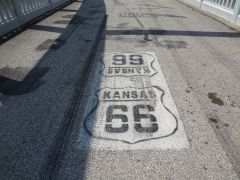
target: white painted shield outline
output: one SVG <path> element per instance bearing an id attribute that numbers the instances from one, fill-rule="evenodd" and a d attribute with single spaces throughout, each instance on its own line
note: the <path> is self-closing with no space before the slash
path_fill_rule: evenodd
<path id="1" fill-rule="evenodd" d="M 153 77 L 156 73 L 157 75 L 157 70 L 153 67 L 153 63 L 154 63 L 156 59 L 153 55 L 146 53 L 130 52 L 116 52 L 112 53 L 105 53 L 105 54 L 101 56 L 100 61 L 103 65 L 103 67 L 101 71 L 99 72 L 106 77 L 117 77 L 115 76 L 126 77 L 140 76 L 144 76 Z M 129 75 L 131 76 L 123 75 L 106 75 L 104 72 L 104 71 L 106 67 L 106 66 L 103 60 L 105 56 L 111 55 L 114 54 L 120 54 L 120 53 L 124 54 L 126 53 L 141 54 L 146 54 L 152 57 L 153 57 L 153 61 L 151 63 L 151 67 L 149 68 L 152 68 L 154 72 L 153 74 L 149 75 L 140 75 L 142 74 L 134 75 Z"/>
<path id="2" fill-rule="evenodd" d="M 160 99 L 164 108 L 173 116 L 176 121 L 176 126 L 172 132 L 166 135 L 158 137 L 151 138 L 139 140 L 134 142 L 131 142 L 124 140 L 109 138 L 99 136 L 95 136 L 88 128 L 87 123 L 88 118 L 89 120 L 90 115 L 96 111 L 99 104 L 99 99 L 98 92 L 102 91 L 101 90 L 109 88 L 109 89 L 113 89 L 114 88 L 106 87 L 102 88 L 98 90 L 95 94 L 97 101 L 96 105 L 93 108 L 88 114 L 85 119 L 84 122 L 84 128 L 87 133 L 91 136 L 95 138 L 107 140 L 114 141 L 118 141 L 123 142 L 129 144 L 135 144 L 141 142 L 152 140 L 160 139 L 169 137 L 175 134 L 178 129 L 178 120 L 176 116 L 165 106 L 163 102 L 163 98 L 165 94 L 165 93 L 160 87 L 156 86 L 145 87 L 147 88 L 153 88 L 153 87 L 161 91 L 162 92 L 161 99 Z M 124 88 L 116 88 L 119 89 L 126 89 L 126 87 Z M 137 89 L 142 89 L 144 88 L 135 88 Z M 130 88 L 134 88 L 136 87 L 127 87 Z"/>

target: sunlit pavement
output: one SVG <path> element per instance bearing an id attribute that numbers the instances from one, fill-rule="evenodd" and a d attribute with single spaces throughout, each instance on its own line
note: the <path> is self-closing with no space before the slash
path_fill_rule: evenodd
<path id="1" fill-rule="evenodd" d="M 175 0 L 153 0 L 149 1 L 133 0 L 87 0 L 75 2 L 35 25 L 0 46 L 0 93 L 0 179 L 159 179 L 240 179 L 240 174 L 240 90 L 240 48 L 239 33 L 219 22 Z"/>

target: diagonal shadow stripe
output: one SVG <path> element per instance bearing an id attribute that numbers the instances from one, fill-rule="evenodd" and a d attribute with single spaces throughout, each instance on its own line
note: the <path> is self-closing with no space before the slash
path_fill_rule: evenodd
<path id="1" fill-rule="evenodd" d="M 152 35 L 156 35 L 175 36 L 190 36 L 207 37 L 240 37 L 240 33 L 238 32 L 218 32 L 200 31 L 187 31 L 169 30 L 107 30 L 106 33 L 106 35 L 147 35 L 145 34 Z"/>

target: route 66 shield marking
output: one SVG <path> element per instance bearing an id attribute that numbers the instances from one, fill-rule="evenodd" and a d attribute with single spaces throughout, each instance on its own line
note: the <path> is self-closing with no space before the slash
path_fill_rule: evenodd
<path id="1" fill-rule="evenodd" d="M 150 77 L 156 74 L 158 72 L 154 69 L 153 64 L 155 60 L 155 57 L 150 54 L 144 53 L 116 53 L 110 53 L 112 54 L 107 54 L 103 57 L 102 62 L 104 66 L 102 73 L 104 76 L 111 77 L 121 76 L 125 77 L 142 76 L 148 76 Z"/>
<path id="2" fill-rule="evenodd" d="M 98 91 L 96 96 L 97 106 L 94 111 L 90 113 L 85 122 L 85 128 L 88 133 L 92 136 L 97 138 L 110 140 L 121 141 L 129 144 L 133 144 L 149 140 L 157 139 L 167 137 L 173 135 L 177 131 L 178 125 L 178 120 L 168 108 L 163 104 L 164 92 L 163 90 L 155 86 L 142 89 L 144 88 L 135 88 L 131 87 L 125 88 L 119 88 L 115 89 L 111 88 L 104 88 Z"/>
<path id="3" fill-rule="evenodd" d="M 89 98 L 85 108 L 83 125 L 80 131 L 78 147 L 83 150 L 94 149 L 106 150 L 145 149 L 179 149 L 188 147 L 188 142 L 181 119 L 162 71 L 157 56 L 152 52 L 129 52 L 125 53 L 121 52 L 105 53 L 100 59 L 99 70 L 94 69 L 93 74 L 93 82 L 88 89 Z M 100 65 L 105 65 L 100 71 Z"/>

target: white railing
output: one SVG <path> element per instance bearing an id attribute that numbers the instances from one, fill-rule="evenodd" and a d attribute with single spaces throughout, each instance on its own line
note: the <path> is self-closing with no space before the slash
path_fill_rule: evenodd
<path id="1" fill-rule="evenodd" d="M 73 1 L 71 0 L 0 0 L 0 36 L 1 36 L 8 32 L 13 30 L 31 20 L 62 4 L 68 1 Z"/>
<path id="2" fill-rule="evenodd" d="M 32 13 L 50 5 L 50 3 L 46 0 L 36 0 L 38 1 L 30 0 L 21 0 L 23 1 L 19 1 L 19 3 L 20 9 L 19 9 L 22 15 L 26 15 L 30 13 Z"/>
<path id="3" fill-rule="evenodd" d="M 236 1 L 237 0 L 205 0 L 210 2 L 217 6 L 220 6 L 227 9 L 234 9 L 234 8 Z"/>
<path id="4" fill-rule="evenodd" d="M 202 9 L 225 19 L 234 24 L 238 26 L 240 26 L 240 0 L 181 0 L 184 1 L 198 7 Z"/>
<path id="5" fill-rule="evenodd" d="M 17 18 L 14 12 L 13 7 L 9 4 L 8 4 L 7 0 L 2 0 L 0 7 L 0 24 L 3 25 L 11 22 L 17 19 Z"/>

